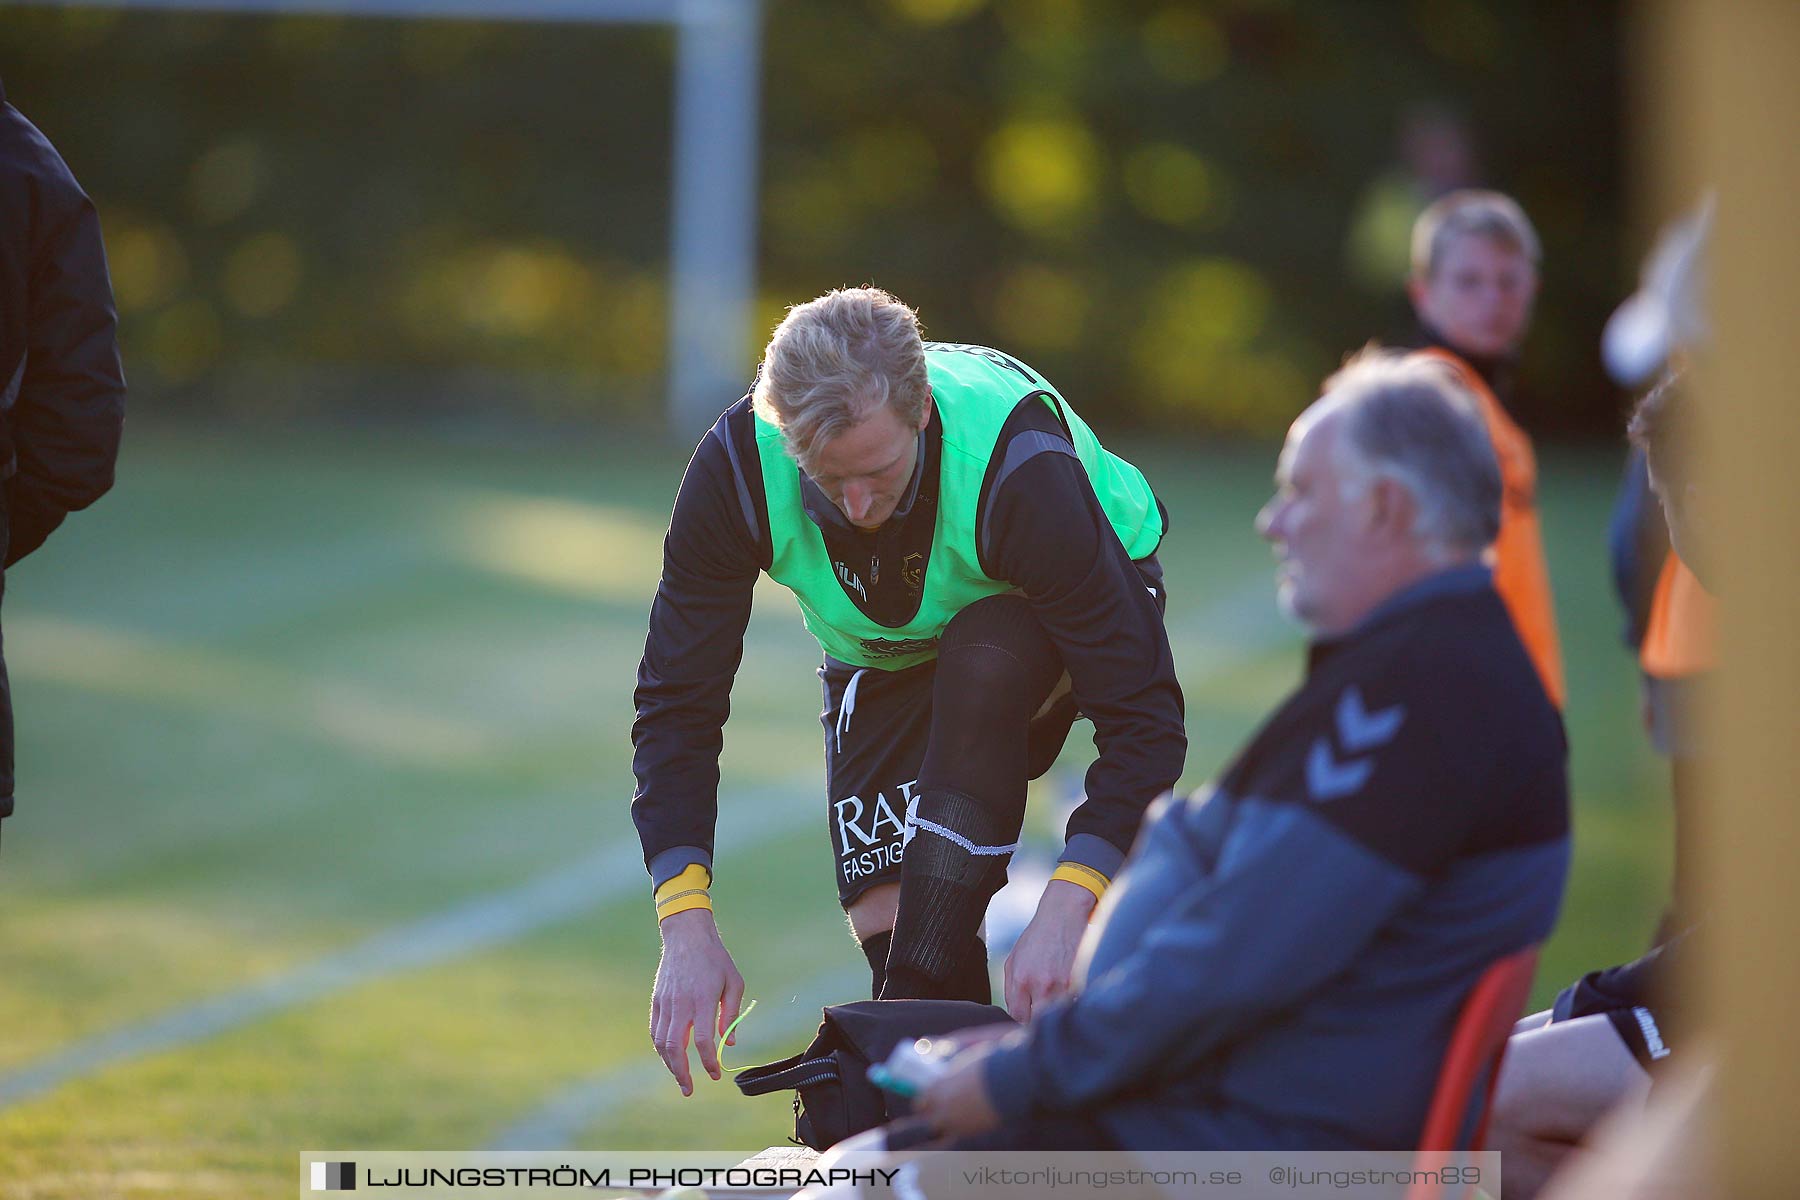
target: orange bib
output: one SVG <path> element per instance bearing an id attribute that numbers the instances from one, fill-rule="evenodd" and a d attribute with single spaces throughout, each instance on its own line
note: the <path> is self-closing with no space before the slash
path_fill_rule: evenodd
<path id="1" fill-rule="evenodd" d="M 1498 457 L 1504 494 L 1499 534 L 1490 552 L 1494 583 L 1553 703 L 1561 710 L 1566 698 L 1558 632 L 1535 499 L 1536 465 L 1531 439 L 1506 412 L 1481 377 L 1459 358 L 1443 349 L 1431 348 L 1419 352 L 1450 364 L 1479 402 Z"/>
<path id="2" fill-rule="evenodd" d="M 1640 665 L 1645 673 L 1662 679 L 1676 679 L 1703 673 L 1716 665 L 1716 601 L 1672 549 L 1665 559 L 1656 586 L 1640 652 Z"/>

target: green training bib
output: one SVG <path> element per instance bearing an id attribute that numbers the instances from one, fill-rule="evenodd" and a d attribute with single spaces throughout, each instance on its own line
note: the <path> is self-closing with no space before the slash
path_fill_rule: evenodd
<path id="1" fill-rule="evenodd" d="M 829 656 L 854 666 L 895 671 L 935 658 L 938 639 L 951 618 L 975 600 L 1012 590 L 1012 584 L 989 577 L 980 567 L 976 510 L 982 485 L 1005 422 L 1022 399 L 1039 396 L 1065 426 L 1113 531 L 1134 561 L 1154 553 L 1165 529 L 1149 482 L 1136 467 L 1108 451 L 1050 384 L 1017 359 L 986 347 L 926 342 L 927 371 L 942 430 L 936 519 L 918 611 L 898 628 L 880 624 L 862 612 L 841 585 L 820 529 L 803 511 L 799 467 L 786 451 L 779 428 L 756 415 L 756 438 L 769 519 L 772 556 L 768 574 L 795 593 L 806 627 Z"/>

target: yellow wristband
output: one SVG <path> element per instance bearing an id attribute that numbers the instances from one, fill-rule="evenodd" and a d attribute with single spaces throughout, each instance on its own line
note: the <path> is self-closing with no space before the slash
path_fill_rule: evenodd
<path id="1" fill-rule="evenodd" d="M 674 914 L 699 908 L 713 910 L 709 889 L 712 877 L 710 871 L 700 864 L 694 863 L 687 866 L 677 875 L 664 882 L 655 892 L 656 913 L 659 921 Z"/>
<path id="2" fill-rule="evenodd" d="M 1102 896 L 1110 881 L 1105 875 L 1087 866 L 1073 862 L 1061 862 L 1052 874 L 1051 879 L 1073 883 L 1091 892 L 1097 899 Z"/>
<path id="3" fill-rule="evenodd" d="M 705 909 L 712 912 L 712 903 L 709 893 L 701 888 L 672 897 L 666 901 L 659 902 L 657 906 L 657 918 L 659 922 L 675 914 L 695 909 Z"/>

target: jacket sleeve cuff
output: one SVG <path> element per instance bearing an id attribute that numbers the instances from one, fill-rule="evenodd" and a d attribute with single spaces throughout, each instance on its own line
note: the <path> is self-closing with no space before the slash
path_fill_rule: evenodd
<path id="1" fill-rule="evenodd" d="M 1075 864 L 1095 872 L 1109 880 L 1115 878 L 1125 858 L 1125 852 L 1097 834 L 1081 833 L 1070 837 L 1059 860 L 1060 864 Z"/>
<path id="2" fill-rule="evenodd" d="M 1021 1118 L 1033 1110 L 1037 1087 L 1035 1075 L 1030 1059 L 1030 1034 L 1022 1030 L 1005 1036 L 983 1062 L 983 1075 L 991 1104 L 1004 1121 Z"/>
<path id="3" fill-rule="evenodd" d="M 712 870 L 712 856 L 706 849 L 694 846 L 676 846 L 658 853 L 649 860 L 648 867 L 654 888 L 659 888 L 691 865 L 699 865 L 705 868 L 710 878 Z"/>

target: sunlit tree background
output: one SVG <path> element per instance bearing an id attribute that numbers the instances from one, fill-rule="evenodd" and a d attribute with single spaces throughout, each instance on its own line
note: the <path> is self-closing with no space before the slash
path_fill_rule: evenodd
<path id="1" fill-rule="evenodd" d="M 1401 288 L 1410 218 L 1434 193 L 1462 183 L 1514 192 L 1540 225 L 1546 248 L 1545 291 L 1524 366 L 1523 416 L 1539 433 L 1612 436 L 1620 402 L 1599 374 L 1595 337 L 1632 275 L 1621 237 L 1620 24 L 1614 5 L 1447 0 L 1288 3 L 1281 0 L 773 0 L 766 6 L 758 347 L 785 305 L 838 284 L 876 281 L 919 306 L 933 337 L 999 344 L 1036 363 L 1078 402 L 1132 423 L 1259 434 L 1279 429 L 1347 349 L 1409 329 Z M 0 27 L 0 70 L 12 99 L 54 139 L 101 206 L 122 313 L 127 364 L 140 403 L 277 417 L 322 411 L 480 413 L 534 420 L 653 419 L 664 385 L 672 36 L 657 29 L 134 13 L 9 6 Z"/>

